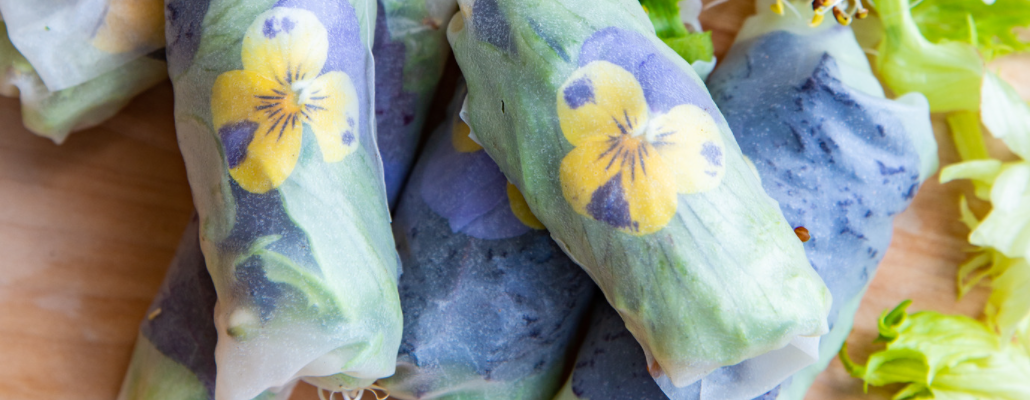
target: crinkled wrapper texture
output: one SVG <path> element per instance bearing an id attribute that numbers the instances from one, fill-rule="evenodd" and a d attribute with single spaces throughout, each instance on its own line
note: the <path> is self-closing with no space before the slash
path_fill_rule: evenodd
<path id="1" fill-rule="evenodd" d="M 538 1 L 478 0 L 458 2 L 461 10 L 451 22 L 447 35 L 470 88 L 465 114 L 473 132 L 510 181 L 521 190 L 533 212 L 567 253 L 592 276 L 643 348 L 648 362 L 681 388 L 695 382 L 713 370 L 780 349 L 796 338 L 824 334 L 831 295 L 805 258 L 803 247 L 740 153 L 732 134 L 699 78 L 682 59 L 658 40 L 638 3 L 631 1 Z"/>
<path id="2" fill-rule="evenodd" d="M 778 29 L 737 42 L 707 82 L 713 98 L 729 123 L 744 154 L 753 161 L 767 193 L 779 202 L 783 214 L 793 227 L 805 226 L 812 239 L 804 244 L 808 258 L 834 296 L 828 319 L 832 332 L 823 338 L 820 348 L 821 359 L 785 385 L 781 399 L 801 399 L 817 373 L 826 367 L 849 333 L 860 300 L 890 242 L 893 218 L 910 204 L 924 177 L 933 173 L 926 165 L 936 165 L 936 151 L 925 98 L 918 96 L 894 100 L 884 98 L 879 87 L 854 87 L 855 83 L 869 80 L 853 74 L 873 75 L 862 57 L 864 70 L 838 62 L 838 55 L 827 51 L 828 45 L 852 50 L 852 57 L 863 56 L 849 28 L 834 27 L 820 31 L 801 33 Z M 935 160 L 923 160 L 929 153 Z M 850 68 L 847 76 L 841 68 Z"/>
<path id="3" fill-rule="evenodd" d="M 627 329 L 616 311 L 604 301 L 596 301 L 592 308 L 589 330 L 577 355 L 573 371 L 555 400 L 617 399 L 621 398 L 647 400 L 693 400 L 705 398 L 704 382 L 698 382 L 686 387 L 665 393 L 650 375 L 644 354 L 634 337 Z M 779 386 L 752 399 L 754 400 L 775 400 L 779 393 Z M 722 375 L 730 379 L 736 378 L 730 368 L 721 368 L 708 376 Z"/>
<path id="4" fill-rule="evenodd" d="M 76 86 L 106 74 L 164 47 L 164 4 L 162 0 L 43 0 L 35 1 L 1 0 L 0 10 L 8 27 L 8 35 L 11 41 L 32 65 L 49 91 L 56 92 Z"/>
<path id="5" fill-rule="evenodd" d="M 445 33 L 445 21 L 453 14 L 456 5 L 454 0 L 379 0 L 375 31 L 375 38 L 372 50 L 375 61 L 375 109 L 378 145 L 384 166 L 384 173 L 389 202 L 393 209 L 415 160 L 417 150 L 422 140 L 423 124 L 450 52 Z"/>
<path id="6" fill-rule="evenodd" d="M 541 226 L 528 226 L 521 218 L 529 218 L 519 206 L 520 199 L 488 155 L 471 141 L 456 114 L 463 92 L 450 117 L 436 130 L 414 172 L 397 209 L 394 229 L 405 270 L 400 281 L 401 302 L 406 319 L 396 375 L 378 383 L 398 399 L 550 399 L 559 389 L 568 348 L 596 291 L 588 276 L 566 257 Z"/>
<path id="7" fill-rule="evenodd" d="M 163 58 L 163 50 L 136 58 L 105 73 L 66 89 L 51 91 L 42 81 L 34 66 L 11 43 L 5 22 L 0 22 L 0 89 L 0 95 L 21 98 L 23 125 L 32 132 L 61 144 L 71 132 L 96 126 L 114 115 L 135 96 L 165 79 L 167 75 L 167 68 Z"/>
<path id="8" fill-rule="evenodd" d="M 218 296 L 214 319 L 218 334 L 216 396 L 221 400 L 244 400 L 301 379 L 333 392 L 360 389 L 393 372 L 403 324 L 396 287 L 399 267 L 390 226 L 381 163 L 376 149 L 371 47 L 377 5 L 371 0 L 342 1 L 288 0 L 278 1 L 173 1 L 168 3 L 168 61 L 175 91 L 177 132 L 199 216 L 201 244 Z"/>
<path id="9" fill-rule="evenodd" d="M 214 353 L 217 336 L 213 316 L 216 299 L 215 289 L 205 264 L 199 241 L 198 219 L 195 215 L 186 230 L 164 280 L 141 325 L 134 352 L 118 400 L 213 400 L 216 370 Z M 270 391 L 260 394 L 255 400 L 285 399 L 290 396 L 292 385 L 276 393 Z"/>

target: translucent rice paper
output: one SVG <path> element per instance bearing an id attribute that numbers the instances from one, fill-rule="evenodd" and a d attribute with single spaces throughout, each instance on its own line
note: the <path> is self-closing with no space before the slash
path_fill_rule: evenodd
<path id="1" fill-rule="evenodd" d="M 33 66 L 48 90 L 55 92 L 75 86 L 103 75 L 164 47 L 163 0 L 0 0 L 0 10 L 8 26 L 8 34 L 14 45 Z"/>
<path id="2" fill-rule="evenodd" d="M 441 77 L 450 52 L 446 39 L 445 24 L 456 9 L 455 0 L 379 0 L 379 10 L 376 21 L 374 45 L 372 51 L 375 59 L 376 89 L 375 103 L 378 143 L 383 162 L 388 198 L 392 209 L 395 205 L 410 169 L 414 163 L 427 111 Z"/>
<path id="3" fill-rule="evenodd" d="M 33 67 L 10 42 L 5 22 L 0 22 L 0 95 L 11 97 L 20 97 L 21 102 L 23 123 L 27 129 L 41 136 L 47 137 L 60 145 L 71 132 L 95 126 L 114 115 L 134 97 L 145 90 L 164 80 L 167 76 L 167 69 L 164 60 L 151 57 L 138 57 L 130 62 L 85 82 L 63 90 L 51 91 L 46 87 Z"/>
<path id="4" fill-rule="evenodd" d="M 202 248 L 218 294 L 214 323 L 218 330 L 216 399 L 243 400 L 301 378 L 325 390 L 357 391 L 394 372 L 403 323 L 397 291 L 398 259 L 391 233 L 381 163 L 376 149 L 371 45 L 377 5 L 372 0 L 338 1 L 299 0 L 267 1 L 214 0 L 169 2 L 169 59 L 175 92 L 177 131 L 199 215 Z"/>
<path id="5" fill-rule="evenodd" d="M 213 400 L 216 370 L 214 353 L 217 336 L 213 318 L 216 294 L 201 251 L 198 232 L 198 219 L 194 217 L 183 236 L 178 249 L 159 291 L 140 326 L 135 348 L 118 400 Z M 266 391 L 254 400 L 286 400 L 292 391 L 292 385 L 278 392 Z"/>
<path id="6" fill-rule="evenodd" d="M 729 123 L 744 154 L 754 162 L 767 192 L 779 203 L 785 217 L 794 226 L 805 226 L 812 238 L 804 245 L 809 259 L 834 296 L 829 316 L 831 331 L 820 343 L 820 361 L 799 373 L 781 390 L 781 399 L 801 399 L 817 374 L 827 366 L 851 330 L 853 318 L 862 296 L 890 242 L 893 217 L 909 205 L 921 182 L 937 170 L 937 154 L 926 98 L 916 92 L 891 101 L 885 97 L 850 29 L 836 24 L 825 24 L 816 30 L 807 26 L 812 15 L 773 15 L 766 3 L 758 2 L 759 15 L 747 20 L 733 47 L 707 81 L 713 97 Z"/>
<path id="7" fill-rule="evenodd" d="M 569 343 L 577 331 L 595 291 L 587 275 L 566 257 L 531 213 L 519 193 L 507 180 L 485 151 L 468 137 L 468 126 L 457 117 L 458 106 L 465 93 L 460 89 L 450 117 L 436 130 L 411 178 L 398 207 L 394 228 L 405 270 L 400 282 L 401 303 L 405 316 L 404 334 L 398 360 L 397 374 L 379 382 L 396 399 L 513 399 L 551 399 L 560 386 Z"/>
<path id="8" fill-rule="evenodd" d="M 806 259 L 802 244 L 743 158 L 728 127 L 699 78 L 686 62 L 658 39 L 638 2 L 627 0 L 479 0 L 462 2 L 448 29 L 452 48 L 469 84 L 466 119 L 477 138 L 511 182 L 524 193 L 529 206 L 568 254 L 592 276 L 643 348 L 649 368 L 656 376 L 666 375 L 677 388 L 690 385 L 716 369 L 784 348 L 796 339 L 825 334 L 831 295 Z M 803 349 L 791 345 L 788 351 L 805 353 Z"/>
<path id="9" fill-rule="evenodd" d="M 646 359 L 641 349 L 616 312 L 605 302 L 599 301 L 594 304 L 588 332 L 578 353 L 573 371 L 555 400 L 594 400 L 617 399 L 652 400 L 695 400 L 709 398 L 724 400 L 731 397 L 712 397 L 710 386 L 703 381 L 681 388 L 660 387 L 647 371 Z M 704 379 L 741 380 L 731 367 L 718 369 Z M 778 387 L 757 396 L 752 400 L 774 400 L 780 391 Z"/>

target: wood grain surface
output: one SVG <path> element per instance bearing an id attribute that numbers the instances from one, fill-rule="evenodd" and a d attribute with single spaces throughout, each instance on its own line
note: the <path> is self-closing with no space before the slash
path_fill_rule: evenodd
<path id="1" fill-rule="evenodd" d="M 171 85 L 165 83 L 141 95 L 115 118 L 94 129 L 75 133 L 61 147 L 29 133 L 21 125 L 18 101 L 0 98 L 0 361 L 0 400 L 114 400 L 128 363 L 139 324 L 164 275 L 192 209 L 184 167 L 174 138 Z M 965 183 L 938 184 L 934 176 L 922 187 L 911 208 L 896 218 L 893 242 L 856 316 L 855 328 L 848 340 L 852 356 L 859 362 L 879 347 L 872 345 L 878 314 L 906 299 L 914 299 L 912 310 L 934 310 L 980 317 L 987 291 L 979 288 L 960 302 L 955 299 L 955 267 L 967 257 L 966 228 L 958 221 L 957 196 L 972 191 Z M 806 400 L 889 399 L 892 388 L 872 388 L 864 395 L 860 381 L 848 377 L 836 359 L 815 383 Z M 745 17 L 754 12 L 751 0 L 733 0 L 708 8 L 701 18 L 706 29 L 711 29 L 718 56 L 724 54 Z M 1030 98 L 1030 58 L 1012 58 L 995 63 L 1004 78 L 1016 85 L 1023 95 Z M 941 116 L 934 117 L 943 166 L 958 159 Z M 312 387 L 301 385 L 292 400 L 318 399 Z M 985 204 L 974 203 L 974 208 L 982 212 Z"/>

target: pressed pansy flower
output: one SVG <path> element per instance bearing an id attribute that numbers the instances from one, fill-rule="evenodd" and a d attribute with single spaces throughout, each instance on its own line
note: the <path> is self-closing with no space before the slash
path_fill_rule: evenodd
<path id="1" fill-rule="evenodd" d="M 142 48 L 159 49 L 165 45 L 164 27 L 164 2 L 160 0 L 111 0 L 107 6 L 103 21 L 97 29 L 92 42 L 94 46 L 103 51 L 111 53 L 120 53 L 132 51 Z"/>
<path id="2" fill-rule="evenodd" d="M 420 191 L 423 199 L 434 212 L 447 219 L 452 231 L 459 232 L 481 239 L 501 239 L 519 236 L 533 230 L 545 229 L 543 225 L 532 213 L 521 192 L 509 182 L 483 148 L 469 137 L 471 130 L 467 124 L 456 115 L 444 129 L 449 129 L 448 135 L 427 148 L 425 174 L 420 184 Z"/>
<path id="3" fill-rule="evenodd" d="M 561 163 L 560 178 L 564 195 L 577 212 L 630 233 L 640 235 L 657 232 L 667 224 L 676 212 L 679 194 L 701 193 L 717 187 L 725 174 L 724 145 L 716 122 L 709 112 L 688 100 L 661 99 L 662 105 L 672 106 L 664 110 L 658 105 L 651 105 L 644 84 L 659 85 L 677 76 L 636 75 L 623 67 L 604 59 L 587 61 L 569 77 L 557 93 L 558 114 L 563 135 L 575 148 L 565 156 Z"/>
<path id="4" fill-rule="evenodd" d="M 339 162 L 358 147 L 358 96 L 350 77 L 342 71 L 321 71 L 326 62 L 329 43 L 327 30 L 312 12 L 300 9 L 276 7 L 258 16 L 244 35 L 242 54 L 243 70 L 229 71 L 218 76 L 212 91 L 212 106 L 213 122 L 223 145 L 231 176 L 245 190 L 256 193 L 263 193 L 278 187 L 287 179 L 298 161 L 304 131 L 309 130 L 315 136 L 325 162 Z"/>

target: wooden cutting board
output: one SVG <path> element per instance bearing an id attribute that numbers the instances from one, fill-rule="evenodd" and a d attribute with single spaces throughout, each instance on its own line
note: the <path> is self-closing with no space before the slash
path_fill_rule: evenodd
<path id="1" fill-rule="evenodd" d="M 116 396 L 130 356 L 139 323 L 158 288 L 192 210 L 190 192 L 174 135 L 171 86 L 165 83 L 143 94 L 113 119 L 98 127 L 73 135 L 60 147 L 23 129 L 17 100 L 0 99 L 0 206 L 0 400 L 112 400 Z M 955 298 L 955 267 L 967 257 L 966 228 L 958 221 L 957 198 L 971 189 L 964 183 L 939 185 L 933 177 L 920 191 L 911 208 L 897 217 L 893 242 L 856 317 L 856 327 L 849 340 L 853 357 L 860 361 L 878 348 L 870 344 L 875 335 L 877 315 L 905 299 L 914 299 L 913 310 L 927 309 L 980 316 L 987 292 L 980 288 L 959 303 Z M 814 385 L 807 400 L 888 399 L 890 392 L 875 388 L 863 395 L 861 382 L 848 377 L 836 360 Z M 725 52 L 744 18 L 754 11 L 750 0 L 733 0 L 710 8 L 703 15 L 702 24 L 713 33 L 718 55 Z M 1002 74 L 1026 95 L 1030 95 L 1030 59 L 1004 60 Z M 957 159 L 940 115 L 935 117 L 943 165 Z M 302 385 L 293 396 L 294 400 L 318 399 L 313 388 Z"/>

